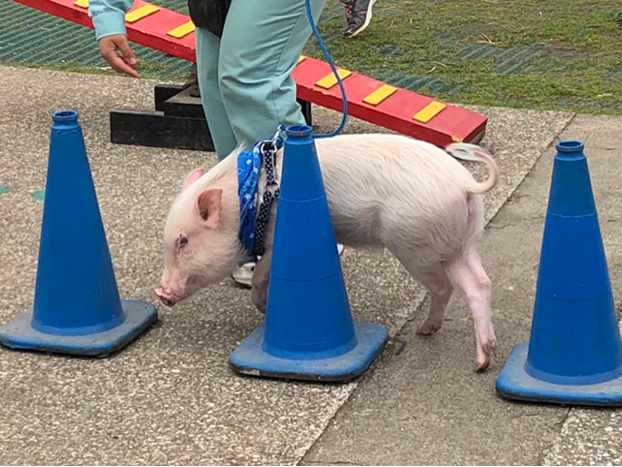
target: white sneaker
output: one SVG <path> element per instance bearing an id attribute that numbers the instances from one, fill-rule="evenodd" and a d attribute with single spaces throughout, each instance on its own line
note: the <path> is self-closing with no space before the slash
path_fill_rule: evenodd
<path id="1" fill-rule="evenodd" d="M 232 274 L 232 278 L 239 284 L 250 288 L 252 285 L 252 279 L 254 271 L 256 264 L 255 262 L 249 262 L 242 265 Z M 344 245 L 340 244 L 337 244 L 338 253 L 340 257 L 344 250 Z"/>
<path id="2" fill-rule="evenodd" d="M 233 272 L 232 277 L 238 284 L 245 286 L 250 288 L 252 284 L 252 279 L 256 263 L 254 262 L 249 262 L 240 266 L 237 270 Z"/>

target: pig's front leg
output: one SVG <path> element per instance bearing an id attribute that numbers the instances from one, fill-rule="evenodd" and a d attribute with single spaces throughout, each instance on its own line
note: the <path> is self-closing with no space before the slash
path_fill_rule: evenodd
<path id="1" fill-rule="evenodd" d="M 266 313 L 268 287 L 270 272 L 271 258 L 272 252 L 267 250 L 257 263 L 253 273 L 251 295 L 251 301 L 261 313 Z"/>

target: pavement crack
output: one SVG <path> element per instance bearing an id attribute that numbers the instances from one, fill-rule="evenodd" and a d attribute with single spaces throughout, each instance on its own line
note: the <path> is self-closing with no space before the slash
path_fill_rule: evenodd
<path id="1" fill-rule="evenodd" d="M 567 130 L 576 119 L 578 114 L 574 113 L 573 113 L 561 130 L 556 134 L 549 144 L 550 146 L 554 146 L 553 142 L 554 143 L 557 140 L 561 139 L 561 135 Z M 548 146 L 544 148 L 543 152 L 545 151 Z"/>
<path id="2" fill-rule="evenodd" d="M 537 460 L 536 465 L 545 465 L 545 462 L 550 453 L 552 452 L 557 442 L 561 439 L 562 435 L 562 431 L 570 415 L 572 408 L 570 407 L 566 407 L 565 414 L 561 420 L 553 425 L 559 428 L 557 435 L 540 453 Z"/>
<path id="3" fill-rule="evenodd" d="M 542 221 L 546 216 L 538 215 L 540 216 L 535 216 L 522 218 L 514 222 L 510 222 L 505 224 L 501 224 L 493 223 L 489 224 L 487 228 L 493 230 L 502 230 L 508 228 L 515 227 L 524 223 L 525 222 Z"/>
<path id="4" fill-rule="evenodd" d="M 365 465 L 367 464 L 363 464 L 346 461 L 327 461 L 317 462 L 313 461 L 305 464 L 306 465 L 327 465 L 348 466 L 361 465 Z"/>

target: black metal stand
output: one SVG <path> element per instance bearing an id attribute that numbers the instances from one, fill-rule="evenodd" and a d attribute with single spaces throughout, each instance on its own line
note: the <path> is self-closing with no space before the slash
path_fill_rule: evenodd
<path id="1" fill-rule="evenodd" d="M 169 85 L 159 84 L 154 87 L 155 111 L 114 110 L 110 112 L 111 143 L 124 144 L 154 147 L 209 151 L 214 151 L 214 146 L 204 114 L 199 91 L 196 84 L 185 89 L 180 85 Z M 298 98 L 307 124 L 312 126 L 311 104 Z"/>

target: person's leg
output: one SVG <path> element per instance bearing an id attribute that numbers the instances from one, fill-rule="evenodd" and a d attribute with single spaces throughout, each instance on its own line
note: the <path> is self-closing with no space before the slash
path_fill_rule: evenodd
<path id="1" fill-rule="evenodd" d="M 312 33 L 307 14 L 304 0 L 272 0 L 268 2 L 258 2 L 254 0 L 232 0 L 223 32 L 220 51 L 219 72 L 220 89 L 227 114 L 237 141 L 250 146 L 259 140 L 272 137 L 280 125 L 305 124 L 305 119 L 296 100 L 296 84 L 291 76 L 304 46 Z M 313 17 L 317 23 L 326 0 L 310 0 Z"/>
<path id="2" fill-rule="evenodd" d="M 221 160 L 231 153 L 237 143 L 223 104 L 218 79 L 219 52 L 221 40 L 206 29 L 196 28 L 195 33 L 196 41 L 197 75 L 203 108 L 218 159 Z"/>
<path id="3" fill-rule="evenodd" d="M 254 0 L 232 0 L 221 40 L 219 70 L 219 81 L 222 98 L 234 134 L 238 142 L 250 146 L 260 140 L 272 137 L 280 124 L 290 125 L 306 123 L 299 104 L 296 99 L 296 84 L 291 76 L 304 46 L 312 33 L 307 14 L 305 0 L 272 0 L 268 2 L 258 2 Z M 254 272 L 255 262 L 250 262 L 241 266 L 232 276 L 240 285 L 250 286 Z M 313 19 L 317 23 L 326 0 L 310 0 Z"/>

